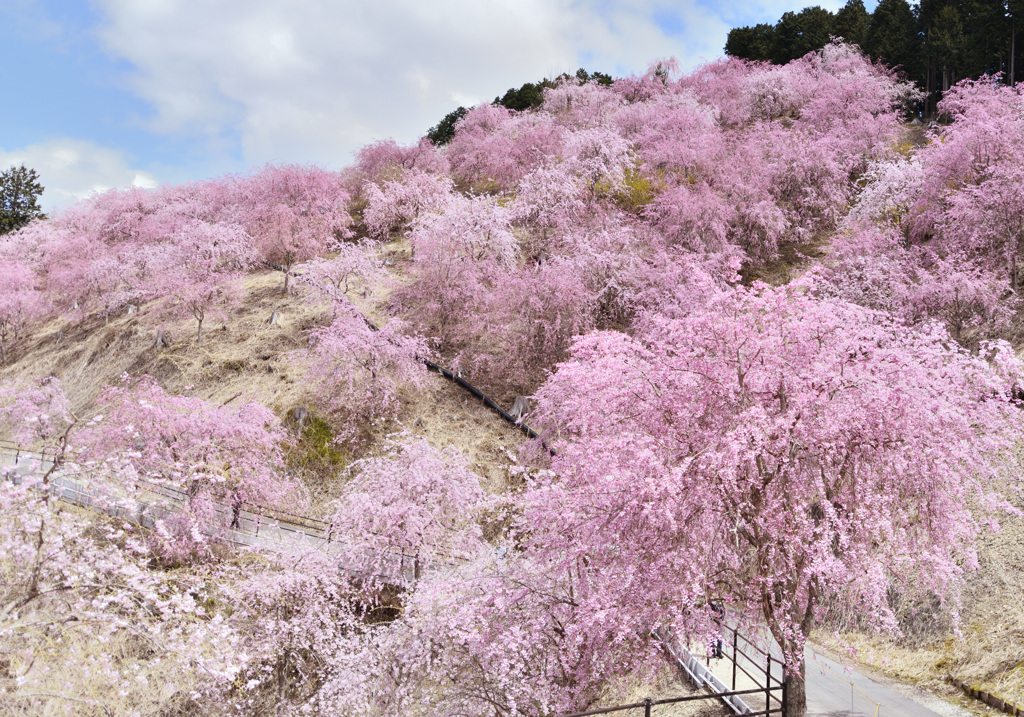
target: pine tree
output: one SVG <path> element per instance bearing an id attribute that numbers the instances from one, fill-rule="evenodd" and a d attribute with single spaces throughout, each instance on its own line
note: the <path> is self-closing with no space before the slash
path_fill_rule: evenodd
<path id="1" fill-rule="evenodd" d="M 921 48 L 922 42 L 917 29 L 918 22 L 913 10 L 906 0 L 881 0 L 872 15 L 868 27 L 863 49 L 875 60 L 881 60 L 890 67 L 898 67 L 904 71 L 909 79 L 919 82 L 923 79 L 923 70 L 921 66 Z"/>
<path id="2" fill-rule="evenodd" d="M 741 27 L 730 30 L 724 50 L 727 55 L 753 61 L 770 61 L 775 40 L 775 27 L 764 22 L 751 27 Z"/>
<path id="3" fill-rule="evenodd" d="M 38 199 L 44 190 L 38 179 L 36 170 L 26 168 L 23 163 L 20 167 L 13 167 L 0 173 L 0 234 L 5 234 L 20 228 L 36 218 L 46 218 L 38 204 Z"/>
<path id="4" fill-rule="evenodd" d="M 963 76 L 964 62 L 966 51 L 966 42 L 961 14 L 953 4 L 941 8 L 929 29 L 925 43 L 925 56 L 931 66 L 940 69 L 942 73 L 941 89 L 944 93 L 953 84 Z"/>
<path id="5" fill-rule="evenodd" d="M 776 64 L 783 64 L 820 49 L 829 42 L 834 20 L 832 13 L 817 6 L 813 6 L 796 13 L 786 11 L 775 27 L 775 41 L 771 60 Z"/>
<path id="6" fill-rule="evenodd" d="M 862 0 L 848 0 L 845 6 L 836 13 L 832 30 L 832 34 L 858 46 L 863 46 L 867 33 L 870 16 L 865 7 Z"/>

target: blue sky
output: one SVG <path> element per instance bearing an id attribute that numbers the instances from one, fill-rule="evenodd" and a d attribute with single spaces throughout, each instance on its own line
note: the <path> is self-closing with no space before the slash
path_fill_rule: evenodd
<path id="1" fill-rule="evenodd" d="M 582 66 L 619 75 L 643 72 L 651 61 L 674 55 L 686 69 L 720 56 L 729 27 L 776 20 L 786 10 L 800 10 L 805 3 L 773 0 L 716 4 L 702 0 L 379 0 L 118 0 L 0 0 L 0 77 L 7 99 L 0 113 L 0 168 L 24 162 L 41 173 L 46 209 L 54 209 L 109 187 L 188 181 L 239 171 L 268 162 L 300 162 L 338 168 L 351 162 L 353 152 L 367 142 L 388 137 L 410 143 L 452 108 L 491 99 L 507 88 Z M 841 2 L 820 2 L 834 11 Z"/>

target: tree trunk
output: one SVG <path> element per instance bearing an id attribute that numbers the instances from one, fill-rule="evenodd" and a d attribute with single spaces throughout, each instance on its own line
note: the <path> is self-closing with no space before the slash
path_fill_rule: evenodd
<path id="1" fill-rule="evenodd" d="M 282 293 L 284 295 L 288 295 L 289 283 L 289 272 L 290 274 L 289 268 L 283 268 L 284 276 L 284 281 Z"/>
<path id="2" fill-rule="evenodd" d="M 197 344 L 201 344 L 201 331 L 203 320 L 204 319 L 198 319 L 197 332 Z"/>
<path id="3" fill-rule="evenodd" d="M 1011 30 L 1010 54 L 1009 63 L 1009 83 L 1012 88 L 1015 84 L 1015 56 L 1016 18 L 1012 19 Z"/>
<path id="4" fill-rule="evenodd" d="M 926 84 L 925 111 L 924 113 L 926 117 L 931 116 L 932 112 L 931 108 L 932 104 L 933 96 L 934 70 L 931 64 L 929 64 L 926 73 Z"/>
<path id="5" fill-rule="evenodd" d="M 233 497 L 232 502 L 232 520 L 230 525 L 230 529 L 240 529 L 240 516 L 243 504 L 240 495 L 236 493 Z"/>
<path id="6" fill-rule="evenodd" d="M 0 365 L 6 365 L 6 346 L 5 337 L 2 335 L 0 335 Z"/>
<path id="7" fill-rule="evenodd" d="M 288 669 L 288 653 L 286 650 L 284 658 L 277 664 L 277 698 L 275 708 L 275 713 L 277 717 L 281 717 L 286 714 L 288 706 L 285 699 L 287 685 Z M 278 609 L 279 616 L 283 617 L 281 608 Z"/>
<path id="8" fill-rule="evenodd" d="M 784 687 L 786 702 L 786 717 L 804 717 L 807 713 L 806 686 L 806 659 L 801 658 L 798 670 L 785 669 Z"/>

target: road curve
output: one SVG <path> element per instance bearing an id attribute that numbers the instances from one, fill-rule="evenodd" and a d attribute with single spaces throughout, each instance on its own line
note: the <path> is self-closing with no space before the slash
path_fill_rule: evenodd
<path id="1" fill-rule="evenodd" d="M 970 717 L 966 711 L 935 698 L 924 699 L 941 711 L 936 711 L 870 677 L 855 670 L 847 670 L 841 661 L 816 645 L 807 644 L 806 653 L 808 715 L 822 717 Z"/>

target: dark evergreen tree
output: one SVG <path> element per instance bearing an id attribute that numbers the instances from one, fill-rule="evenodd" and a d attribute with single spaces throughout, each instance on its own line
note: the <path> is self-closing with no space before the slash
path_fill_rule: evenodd
<path id="1" fill-rule="evenodd" d="M 583 83 L 594 81 L 603 86 L 610 86 L 613 82 L 613 78 L 609 74 L 598 72 L 594 72 L 590 73 L 583 68 L 579 68 L 574 76 Z"/>
<path id="2" fill-rule="evenodd" d="M 543 92 L 544 84 L 526 83 L 517 89 L 511 88 L 500 98 L 496 97 L 493 104 L 500 105 L 512 110 L 521 111 L 528 109 L 535 108 L 541 105 L 543 101 Z"/>
<path id="3" fill-rule="evenodd" d="M 961 14 L 965 16 L 964 29 L 967 36 L 963 50 L 964 54 L 964 76 L 976 77 L 986 74 L 993 74 L 1006 71 L 1009 54 L 1009 38 L 1011 26 L 1004 0 L 965 0 L 962 4 Z"/>
<path id="4" fill-rule="evenodd" d="M 874 60 L 880 60 L 890 67 L 899 67 L 911 79 L 921 83 L 924 78 L 924 68 L 921 61 L 923 45 L 917 17 L 906 0 L 880 0 L 869 22 L 863 48 Z"/>
<path id="5" fill-rule="evenodd" d="M 439 146 L 447 144 L 454 138 L 456 125 L 469 111 L 464 107 L 461 106 L 449 113 L 436 125 L 427 132 L 426 137 L 435 145 Z"/>
<path id="6" fill-rule="evenodd" d="M 38 204 L 38 200 L 44 190 L 34 169 L 26 168 L 23 163 L 20 167 L 13 167 L 0 173 L 0 235 L 16 230 L 37 218 L 46 218 Z"/>
<path id="7" fill-rule="evenodd" d="M 963 76 L 966 40 L 964 32 L 963 21 L 959 10 L 954 3 L 949 3 L 939 9 L 930 22 L 926 34 L 924 46 L 924 57 L 930 70 L 937 70 L 941 77 L 936 84 L 936 89 L 944 91 L 959 78 Z"/>
<path id="8" fill-rule="evenodd" d="M 1008 13 L 1010 21 L 1010 46 L 1008 54 L 1008 83 L 1012 85 L 1016 84 L 1016 79 L 1021 67 L 1020 63 L 1024 54 L 1020 49 L 1019 34 L 1024 18 L 1024 0 L 1008 0 Z"/>
<path id="9" fill-rule="evenodd" d="M 777 64 L 783 64 L 820 49 L 829 42 L 834 18 L 832 13 L 818 6 L 812 6 L 797 13 L 785 12 L 775 28 L 774 41 L 771 60 Z"/>
<path id="10" fill-rule="evenodd" d="M 840 37 L 846 41 L 862 47 L 865 41 L 870 18 L 862 0 L 848 0 L 845 6 L 836 13 L 833 23 L 832 35 Z"/>
<path id="11" fill-rule="evenodd" d="M 775 38 L 775 28 L 771 25 L 762 23 L 751 27 L 743 27 L 732 29 L 728 34 L 724 50 L 727 55 L 738 58 L 753 61 L 771 61 Z"/>

